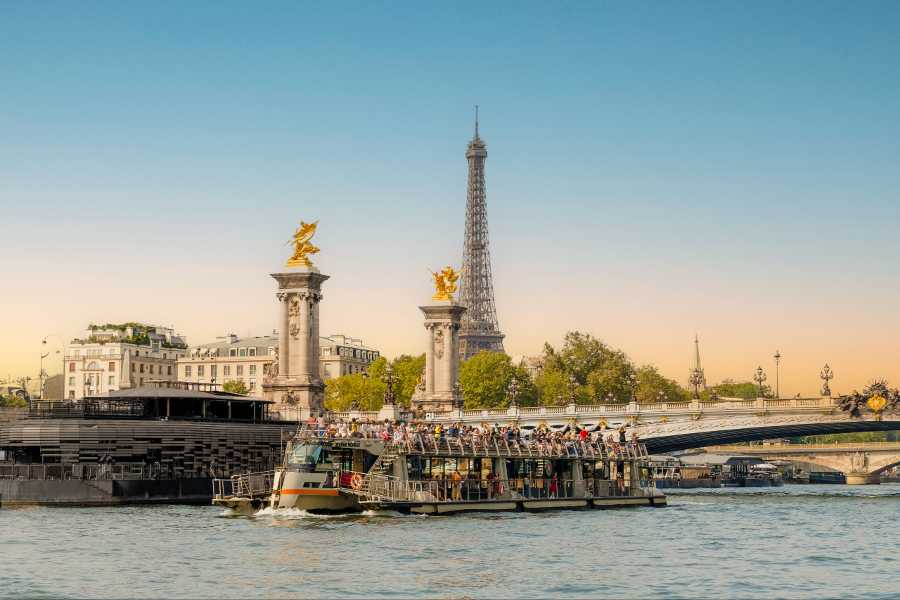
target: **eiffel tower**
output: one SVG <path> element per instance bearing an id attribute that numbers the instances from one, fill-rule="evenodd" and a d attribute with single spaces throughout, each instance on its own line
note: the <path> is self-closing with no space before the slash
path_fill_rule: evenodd
<path id="1" fill-rule="evenodd" d="M 465 156 L 468 162 L 468 181 L 463 262 L 459 298 L 461 304 L 468 308 L 463 315 L 459 334 L 461 359 L 465 360 L 483 350 L 503 352 L 503 335 L 499 328 L 494 299 L 489 246 L 484 168 L 487 155 L 486 145 L 479 136 L 478 119 L 478 107 L 476 106 L 474 138 L 469 142 Z"/>

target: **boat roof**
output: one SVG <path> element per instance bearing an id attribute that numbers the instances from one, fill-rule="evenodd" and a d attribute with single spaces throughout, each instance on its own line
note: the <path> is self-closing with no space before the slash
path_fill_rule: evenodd
<path id="1" fill-rule="evenodd" d="M 93 396 L 86 398 L 93 400 L 112 400 L 121 399 L 125 400 L 156 399 L 225 401 L 253 402 L 270 404 L 274 401 L 223 391 L 203 391 L 153 386 L 141 386 L 139 387 L 113 391 L 101 396 Z"/>

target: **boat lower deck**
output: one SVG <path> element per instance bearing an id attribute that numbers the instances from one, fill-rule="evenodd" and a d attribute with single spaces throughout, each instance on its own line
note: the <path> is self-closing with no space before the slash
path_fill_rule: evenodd
<path id="1" fill-rule="evenodd" d="M 397 511 L 402 513 L 438 515 L 471 512 L 535 512 L 553 510 L 607 509 L 637 507 L 659 507 L 666 506 L 666 497 L 660 494 L 647 496 L 627 496 L 584 498 L 507 499 L 468 501 L 409 502 L 377 501 L 361 502 L 363 506 L 372 509 Z"/>

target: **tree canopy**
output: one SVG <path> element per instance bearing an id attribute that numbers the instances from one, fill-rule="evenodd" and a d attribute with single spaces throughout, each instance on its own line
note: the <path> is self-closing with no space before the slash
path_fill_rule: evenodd
<path id="1" fill-rule="evenodd" d="M 369 365 L 366 372 L 343 375 L 326 381 L 325 398 L 325 407 L 330 410 L 344 411 L 354 408 L 361 410 L 376 411 L 381 408 L 387 385 L 384 381 L 388 362 L 384 357 L 380 357 Z M 394 359 L 391 363 L 393 382 L 393 390 L 396 403 L 403 406 L 410 406 L 410 400 L 420 376 L 424 369 L 425 355 L 418 356 L 402 355 Z"/>
<path id="2" fill-rule="evenodd" d="M 506 408 L 510 405 L 509 387 L 512 380 L 516 379 L 516 402 L 521 406 L 537 405 L 537 389 L 523 367 L 513 365 L 509 356 L 499 352 L 482 351 L 460 364 L 459 382 L 466 408 Z"/>
<path id="3" fill-rule="evenodd" d="M 576 331 L 566 334 L 562 347 L 558 350 L 545 343 L 543 358 L 543 368 L 536 379 L 541 405 L 567 404 L 573 395 L 577 404 L 607 403 L 612 402 L 627 403 L 634 397 L 638 402 L 681 401 L 689 398 L 688 394 L 676 381 L 663 377 L 653 365 L 635 366 L 623 351 L 610 347 L 589 334 Z"/>
<path id="4" fill-rule="evenodd" d="M 222 389 L 226 392 L 245 395 L 249 394 L 249 390 L 244 382 L 240 380 L 228 380 L 223 384 Z"/>

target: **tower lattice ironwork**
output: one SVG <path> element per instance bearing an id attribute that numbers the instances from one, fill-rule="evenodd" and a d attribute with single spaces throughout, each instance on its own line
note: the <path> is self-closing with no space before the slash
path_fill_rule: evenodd
<path id="1" fill-rule="evenodd" d="M 479 135 L 477 106 L 474 138 L 469 142 L 465 156 L 468 162 L 468 181 L 463 262 L 459 297 L 460 301 L 467 309 L 463 315 L 459 334 L 461 358 L 465 360 L 483 350 L 503 352 L 503 335 L 500 331 L 497 317 L 493 290 L 488 231 L 485 178 L 486 145 Z"/>

